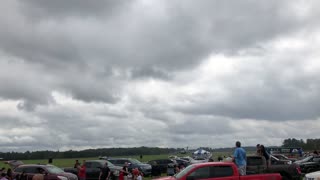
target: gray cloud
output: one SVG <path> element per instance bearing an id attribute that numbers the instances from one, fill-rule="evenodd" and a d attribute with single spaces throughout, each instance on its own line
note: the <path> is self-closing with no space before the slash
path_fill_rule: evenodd
<path id="1" fill-rule="evenodd" d="M 39 149 L 81 149 L 91 147 L 124 147 L 133 146 L 192 147 L 211 145 L 216 147 L 233 146 L 235 139 L 241 140 L 247 145 L 253 145 L 262 140 L 271 145 L 279 145 L 282 139 L 290 137 L 309 138 L 315 136 L 316 129 L 307 133 L 297 132 L 300 127 L 309 125 L 319 121 L 319 66 L 316 59 L 319 55 L 318 22 L 319 10 L 318 1 L 271 1 L 265 2 L 249 1 L 203 1 L 195 3 L 191 1 L 83 1 L 36 1 L 4 0 L 0 9 L 0 107 L 0 119 L 3 124 L 0 128 L 0 144 L 4 151 Z M 277 132 L 268 127 L 269 123 L 275 126 L 282 126 L 283 132 Z M 268 134 L 267 138 L 259 134 Z"/>

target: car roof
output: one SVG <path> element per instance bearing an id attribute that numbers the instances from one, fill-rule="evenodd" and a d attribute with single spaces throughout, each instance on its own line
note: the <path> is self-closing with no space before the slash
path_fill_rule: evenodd
<path id="1" fill-rule="evenodd" d="M 25 164 L 18 166 L 19 167 L 54 167 L 54 165 L 48 164 Z"/>
<path id="2" fill-rule="evenodd" d="M 232 162 L 203 162 L 205 163 L 200 163 L 192 164 L 192 166 L 197 167 L 201 167 L 211 165 L 215 165 L 213 164 L 218 165 L 232 166 L 234 163 Z"/>
<path id="3" fill-rule="evenodd" d="M 102 159 L 98 160 L 88 160 L 85 162 L 108 162 L 108 160 Z"/>
<path id="4" fill-rule="evenodd" d="M 132 160 L 134 158 L 108 158 L 108 160 Z"/>

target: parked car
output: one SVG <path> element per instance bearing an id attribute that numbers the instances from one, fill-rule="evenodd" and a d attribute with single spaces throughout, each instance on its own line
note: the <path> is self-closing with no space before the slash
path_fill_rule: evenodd
<path id="1" fill-rule="evenodd" d="M 304 180 L 319 180 L 320 178 L 320 171 L 316 171 L 314 172 L 305 174 L 305 176 Z"/>
<path id="2" fill-rule="evenodd" d="M 148 161 L 147 164 L 150 164 L 152 166 L 156 164 L 160 169 L 161 173 L 165 173 L 167 172 L 167 168 L 169 164 L 175 164 L 174 160 L 170 159 L 156 159 L 154 160 Z"/>
<path id="3" fill-rule="evenodd" d="M 151 166 L 152 165 L 143 163 L 136 159 L 130 158 L 108 158 L 108 162 L 109 161 L 115 165 L 123 167 L 123 164 L 124 166 L 125 162 L 128 162 L 128 170 L 131 172 L 133 168 L 138 168 L 140 172 L 141 172 L 145 175 L 143 176 L 149 176 L 151 173 Z"/>
<path id="4" fill-rule="evenodd" d="M 53 165 L 49 165 L 29 164 L 24 164 L 16 167 L 13 171 L 13 177 L 16 177 L 17 175 L 22 176 L 26 176 L 26 179 L 31 180 L 34 175 L 39 174 L 43 174 L 44 178 L 44 179 L 53 180 L 78 180 L 78 177 L 74 174 L 66 172 L 65 172 L 60 168 L 57 167 Z"/>
<path id="5" fill-rule="evenodd" d="M 320 156 L 309 156 L 300 160 L 295 161 L 294 164 L 298 164 L 300 166 L 302 173 L 308 173 L 320 170 Z"/>
<path id="6" fill-rule="evenodd" d="M 266 174 L 246 175 L 240 176 L 238 169 L 234 163 L 226 162 L 210 162 L 206 163 L 203 163 L 193 164 L 189 166 L 180 172 L 174 175 L 175 176 L 164 177 L 156 179 L 157 180 L 194 180 L 198 179 L 215 180 L 252 180 L 256 179 L 263 180 L 271 180 L 269 179 L 277 180 L 281 180 L 281 178 L 280 174 Z"/>
<path id="7" fill-rule="evenodd" d="M 99 180 L 100 171 L 103 166 L 104 166 L 106 162 L 108 162 L 108 166 L 110 169 L 112 174 L 111 175 L 111 179 L 113 179 L 113 180 L 118 178 L 120 170 L 123 168 L 119 166 L 116 166 L 110 162 L 106 160 L 88 160 L 85 162 L 86 170 L 86 179 L 89 180 Z M 64 168 L 64 171 L 67 172 L 77 175 L 79 169 L 71 167 L 73 168 Z"/>

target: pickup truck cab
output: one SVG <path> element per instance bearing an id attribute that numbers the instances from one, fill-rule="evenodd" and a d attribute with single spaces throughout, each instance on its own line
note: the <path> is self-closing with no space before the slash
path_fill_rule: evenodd
<path id="1" fill-rule="evenodd" d="M 280 174 L 264 174 L 250 175 L 240 176 L 240 175 L 237 168 L 235 164 L 231 162 L 207 162 L 205 163 L 191 164 L 183 170 L 173 176 L 159 178 L 156 180 L 196 180 L 200 179 L 207 180 L 281 180 L 281 178 Z"/>

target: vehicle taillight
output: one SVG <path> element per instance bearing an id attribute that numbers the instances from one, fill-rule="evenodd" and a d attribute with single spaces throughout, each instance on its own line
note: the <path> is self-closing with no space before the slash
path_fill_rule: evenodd
<path id="1" fill-rule="evenodd" d="M 299 175 L 300 173 L 301 175 L 301 169 L 298 165 L 298 167 L 296 167 L 296 169 Z"/>

